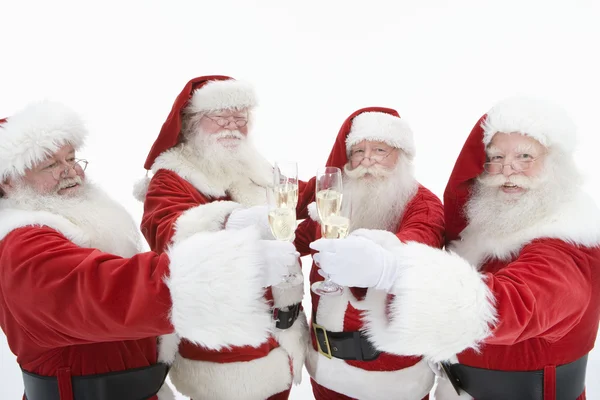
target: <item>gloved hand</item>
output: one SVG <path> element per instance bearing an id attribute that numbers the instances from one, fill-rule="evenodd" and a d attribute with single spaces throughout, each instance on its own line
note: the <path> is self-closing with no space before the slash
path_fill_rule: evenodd
<path id="1" fill-rule="evenodd" d="M 262 239 L 275 239 L 268 223 L 269 206 L 254 206 L 254 207 L 238 209 L 234 210 L 229 216 L 224 229 L 230 229 L 237 230 L 245 228 L 249 226 L 255 226 L 259 231 Z"/>
<path id="2" fill-rule="evenodd" d="M 292 243 L 284 241 L 268 240 L 261 240 L 260 242 L 262 255 L 265 259 L 264 275 L 263 286 L 266 287 L 276 285 L 282 282 L 284 275 L 289 274 L 289 267 L 293 265 L 299 255 Z"/>
<path id="3" fill-rule="evenodd" d="M 369 288 L 373 287 L 380 290 L 389 291 L 396 280 L 397 270 L 396 260 L 393 253 L 370 240 L 359 236 L 350 236 L 344 239 L 320 239 L 310 244 L 311 248 L 320 252 L 313 256 L 315 262 L 325 274 L 328 274 L 332 281 L 343 286 Z"/>

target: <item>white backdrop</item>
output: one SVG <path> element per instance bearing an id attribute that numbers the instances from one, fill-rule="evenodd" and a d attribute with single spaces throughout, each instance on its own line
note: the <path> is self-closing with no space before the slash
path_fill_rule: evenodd
<path id="1" fill-rule="evenodd" d="M 309 0 L 290 2 L 248 0 L 190 1 L 47 1 L 5 0 L 0 8 L 0 116 L 8 116 L 32 100 L 48 98 L 65 102 L 83 114 L 92 135 L 82 156 L 90 160 L 89 175 L 110 191 L 139 220 L 142 208 L 131 196 L 131 184 L 144 174 L 143 162 L 177 94 L 191 77 L 220 73 L 253 82 L 261 100 L 254 132 L 256 144 L 269 159 L 296 159 L 300 164 L 300 176 L 308 179 L 325 160 L 341 123 L 352 111 L 365 106 L 377 105 L 395 108 L 413 126 L 417 144 L 416 172 L 420 181 L 441 196 L 455 158 L 472 126 L 498 99 L 521 92 L 551 98 L 566 106 L 580 127 L 579 163 L 588 178 L 586 188 L 600 204 L 597 113 L 600 108 L 600 63 L 598 56 L 600 8 L 596 0 L 515 0 L 485 1 L 403 0 L 391 1 Z M 0 399 L 18 399 L 21 392 L 20 373 L 4 339 L 0 337 Z M 588 373 L 589 399 L 600 399 L 600 350 L 591 355 Z M 306 375 L 304 384 L 292 392 L 292 399 L 312 398 Z"/>

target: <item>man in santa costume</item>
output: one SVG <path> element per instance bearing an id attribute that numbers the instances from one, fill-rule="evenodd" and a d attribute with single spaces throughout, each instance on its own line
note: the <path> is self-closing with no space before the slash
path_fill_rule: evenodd
<path id="1" fill-rule="evenodd" d="M 438 248 L 443 246 L 443 208 L 440 200 L 431 192 L 417 182 L 414 176 L 412 162 L 415 155 L 415 146 L 411 129 L 394 109 L 372 107 L 356 111 L 343 123 L 326 165 L 343 169 L 343 202 L 351 202 L 350 229 L 354 234 L 374 240 L 383 248 L 392 248 L 403 242 L 414 241 Z M 434 375 L 426 361 L 418 357 L 405 357 L 377 351 L 366 337 L 363 314 L 365 309 L 376 308 L 384 319 L 391 299 L 379 292 L 377 287 L 365 290 L 363 284 L 342 284 L 346 286 L 341 296 L 318 296 L 312 292 L 312 347 L 307 358 L 307 365 L 316 399 L 397 399 L 416 400 L 427 396 L 434 384 Z M 301 255 L 310 253 L 309 244 L 322 236 L 317 212 L 311 207 L 311 218 L 304 221 L 296 230 L 296 246 Z M 311 284 L 323 280 L 314 263 L 310 275 Z M 368 271 L 371 263 L 366 259 L 361 268 Z M 386 285 L 391 276 L 382 278 L 378 285 Z"/>
<path id="2" fill-rule="evenodd" d="M 445 219 L 449 253 L 412 242 L 385 249 L 364 238 L 354 237 L 338 241 L 323 240 L 312 244 L 323 269 L 335 281 L 370 287 L 376 286 L 378 277 L 394 277 L 380 289 L 396 296 L 384 321 L 379 310 L 369 309 L 366 318 L 370 338 L 377 349 L 400 355 L 422 355 L 435 362 L 451 360 L 440 364 L 440 380 L 435 399 L 461 398 L 483 400 L 562 400 L 585 399 L 585 371 L 588 352 L 593 348 L 600 318 L 600 210 L 581 188 L 581 176 L 574 164 L 575 125 L 563 109 L 546 101 L 516 96 L 500 102 L 476 123 L 460 154 L 445 191 Z M 372 263 L 369 272 L 360 268 L 367 259 Z"/>
<path id="3" fill-rule="evenodd" d="M 174 240 L 167 251 L 160 255 L 154 252 L 140 253 L 140 234 L 126 210 L 85 178 L 86 161 L 75 157 L 84 142 L 86 130 L 79 116 L 60 103 L 42 102 L 33 104 L 0 123 L 0 324 L 23 372 L 25 395 L 28 400 L 48 399 L 67 400 L 92 398 L 102 400 L 154 399 L 167 374 L 167 365 L 157 362 L 157 336 L 175 332 L 202 346 L 216 350 L 248 343 L 249 335 L 257 345 L 268 337 L 271 322 L 262 287 L 286 271 L 280 264 L 296 260 L 294 245 L 261 240 L 257 229 L 192 234 Z M 221 288 L 237 291 L 237 297 L 222 298 Z M 171 394 L 167 391 L 161 391 L 158 398 Z"/>
<path id="4" fill-rule="evenodd" d="M 258 226 L 264 239 L 273 239 L 268 223 L 268 208 L 266 204 L 266 189 L 273 184 L 273 168 L 255 149 L 248 138 L 256 101 L 254 90 L 249 84 L 224 76 L 205 76 L 190 80 L 179 95 L 146 160 L 145 168 L 152 171 L 153 175 L 147 188 L 138 193 L 138 198 L 145 202 L 141 228 L 152 250 L 163 252 L 171 241 L 191 231 L 207 231 L 235 230 L 248 226 Z M 264 292 L 273 308 L 272 336 L 268 338 L 248 332 L 246 342 L 224 350 L 217 350 L 196 345 L 184 335 L 172 336 L 165 340 L 170 345 L 174 360 L 170 375 L 173 383 L 180 392 L 195 399 L 287 399 L 293 381 L 300 382 L 308 338 L 306 318 L 300 308 L 303 295 L 303 284 L 286 287 L 279 284 L 283 276 Z M 229 281 L 223 280 L 220 294 L 225 299 L 238 297 L 243 288 L 229 287 Z M 227 261 L 216 258 L 216 269 L 226 265 Z M 234 254 L 238 249 L 229 243 L 222 243 Z M 299 263 L 290 263 L 301 274 Z M 255 268 L 250 262 L 245 268 Z"/>

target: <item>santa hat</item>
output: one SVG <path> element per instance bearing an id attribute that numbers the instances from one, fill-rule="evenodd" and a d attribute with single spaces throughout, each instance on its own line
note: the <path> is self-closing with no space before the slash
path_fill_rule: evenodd
<path id="1" fill-rule="evenodd" d="M 412 132 L 407 123 L 400 119 L 398 112 L 394 109 L 379 107 L 369 107 L 358 110 L 353 113 L 345 120 L 340 129 L 326 165 L 340 168 L 342 169 L 347 163 L 351 146 L 364 140 L 381 141 L 386 143 L 392 146 L 403 150 L 412 158 L 415 154 L 415 146 Z"/>
<path id="2" fill-rule="evenodd" d="M 348 162 L 348 158 L 351 146 L 364 140 L 381 141 L 404 151 L 411 159 L 415 154 L 415 145 L 413 139 L 413 134 L 407 123 L 400 119 L 399 113 L 395 109 L 380 107 L 370 107 L 356 110 L 343 123 L 339 131 L 325 166 L 343 169 Z M 314 177 L 308 183 L 303 196 L 299 202 L 301 204 L 308 204 L 314 201 Z"/>
<path id="3" fill-rule="evenodd" d="M 483 141 L 486 146 L 490 143 L 494 135 L 499 132 L 508 133 L 513 133 L 517 132 L 530 137 L 536 140 L 546 147 L 557 147 L 567 152 L 573 152 L 575 145 L 575 140 L 576 127 L 574 122 L 563 108 L 546 100 L 524 97 L 513 97 L 504 100 L 495 105 L 487 114 L 487 118 L 483 121 Z"/>
<path id="4" fill-rule="evenodd" d="M 464 213 L 464 208 L 469 198 L 472 186 L 478 176 L 482 174 L 484 170 L 483 166 L 486 161 L 486 147 L 497 132 L 512 133 L 517 132 L 535 139 L 548 148 L 556 148 L 568 153 L 572 152 L 574 148 L 576 129 L 574 123 L 563 109 L 547 101 L 521 97 L 513 97 L 500 102 L 478 120 L 466 141 L 458 157 L 444 192 L 444 203 L 446 238 L 447 242 L 457 239 L 467 223 Z"/>
<path id="5" fill-rule="evenodd" d="M 2 180 L 11 177 L 22 176 L 26 170 L 43 161 L 65 145 L 70 144 L 77 150 L 83 146 L 87 133 L 84 123 L 80 116 L 71 109 L 60 103 L 49 101 L 41 101 L 30 105 L 5 120 L 0 121 L 0 176 Z"/>
<path id="6" fill-rule="evenodd" d="M 346 150 L 348 154 L 352 146 L 364 140 L 371 141 L 381 141 L 393 147 L 401 149 L 411 158 L 415 157 L 416 151 L 412 131 L 407 123 L 396 115 L 382 111 L 364 111 L 352 118 L 351 127 L 346 138 Z"/>
<path id="7" fill-rule="evenodd" d="M 251 85 L 247 83 L 235 80 L 227 76 L 215 75 L 198 77 L 189 81 L 177 97 L 169 115 L 163 125 L 160 132 L 149 153 L 144 165 L 146 170 L 150 170 L 156 159 L 159 155 L 173 147 L 179 143 L 182 123 L 181 118 L 182 111 L 186 109 L 191 112 L 207 112 L 226 109 L 235 109 L 252 108 L 257 105 L 256 95 Z"/>

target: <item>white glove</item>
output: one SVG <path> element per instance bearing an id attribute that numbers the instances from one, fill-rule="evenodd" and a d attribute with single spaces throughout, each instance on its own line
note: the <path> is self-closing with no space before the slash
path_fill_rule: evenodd
<path id="1" fill-rule="evenodd" d="M 395 282 L 398 269 L 394 254 L 368 239 L 358 236 L 350 236 L 344 239 L 320 239 L 310 244 L 310 248 L 320 252 L 313 256 L 315 262 L 325 274 L 329 275 L 332 281 L 340 285 L 351 287 L 375 288 L 381 290 L 389 291 Z"/>
<path id="2" fill-rule="evenodd" d="M 263 286 L 266 287 L 276 285 L 282 282 L 284 275 L 289 274 L 289 267 L 295 264 L 296 261 L 299 254 L 292 243 L 284 241 L 266 240 L 260 240 L 262 254 L 265 260 Z"/>
<path id="3" fill-rule="evenodd" d="M 255 226 L 259 231 L 262 239 L 274 239 L 268 221 L 269 206 L 254 206 L 254 207 L 238 209 L 234 210 L 229 216 L 224 229 L 231 230 L 239 230 L 251 226 Z"/>

